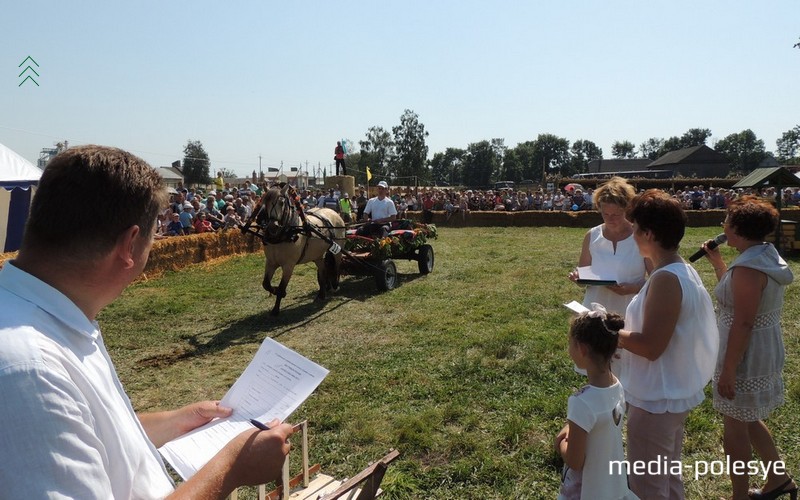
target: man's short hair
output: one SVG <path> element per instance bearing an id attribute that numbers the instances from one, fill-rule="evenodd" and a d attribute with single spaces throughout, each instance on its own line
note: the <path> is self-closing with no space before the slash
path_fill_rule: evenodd
<path id="1" fill-rule="evenodd" d="M 121 149 L 94 145 L 71 147 L 50 160 L 42 175 L 37 192 L 32 201 L 30 214 L 27 222 L 21 250 L 46 251 L 79 259 L 94 258 L 111 250 L 122 232 L 134 225 L 138 225 L 143 236 L 151 237 L 158 212 L 167 202 L 167 192 L 160 175 L 145 161 Z"/>

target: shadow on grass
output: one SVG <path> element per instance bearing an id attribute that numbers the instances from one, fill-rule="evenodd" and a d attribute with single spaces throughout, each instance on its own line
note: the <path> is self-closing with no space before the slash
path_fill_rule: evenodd
<path id="1" fill-rule="evenodd" d="M 338 309 L 352 301 L 364 302 L 381 292 L 377 291 L 374 278 L 370 276 L 348 276 L 342 279 L 338 290 L 328 299 L 324 301 L 316 300 L 317 290 L 311 290 L 298 297 L 291 303 L 282 308 L 278 316 L 272 316 L 270 312 L 274 303 L 274 296 L 263 293 L 252 299 L 262 301 L 265 310 L 234 321 L 222 328 L 219 332 L 208 338 L 215 328 L 200 331 L 183 337 L 187 344 L 184 349 L 144 358 L 138 362 L 145 366 L 164 366 L 176 362 L 212 354 L 234 345 L 242 345 L 262 342 L 265 336 L 277 339 L 294 330 L 302 328 L 317 320 L 324 321 L 326 314 L 338 314 Z M 400 284 L 412 282 L 422 276 L 418 274 L 398 274 Z M 286 292 L 291 296 L 291 286 Z"/>

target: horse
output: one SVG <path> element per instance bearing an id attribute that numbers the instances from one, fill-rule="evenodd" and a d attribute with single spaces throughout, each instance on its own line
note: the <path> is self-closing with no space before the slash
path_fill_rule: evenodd
<path id="1" fill-rule="evenodd" d="M 276 317 L 279 313 L 281 300 L 286 296 L 286 290 L 296 265 L 312 262 L 316 263 L 319 288 L 316 300 L 324 300 L 328 291 L 338 290 L 341 259 L 341 248 L 345 240 L 345 225 L 341 217 L 333 210 L 325 208 L 314 208 L 303 212 L 296 200 L 296 195 L 289 185 L 267 189 L 255 208 L 245 227 L 252 223 L 253 219 L 263 228 L 262 238 L 266 262 L 262 286 L 266 291 L 277 296 L 271 314 Z M 271 284 L 275 271 L 280 267 L 282 271 L 282 277 L 277 289 Z"/>

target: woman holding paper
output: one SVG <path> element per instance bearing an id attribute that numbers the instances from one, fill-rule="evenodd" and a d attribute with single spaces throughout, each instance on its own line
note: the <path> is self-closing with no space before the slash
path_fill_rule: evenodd
<path id="1" fill-rule="evenodd" d="M 711 299 L 696 271 L 679 256 L 678 249 L 685 230 L 686 216 L 678 201 L 659 190 L 651 189 L 633 199 L 628 215 L 633 223 L 633 235 L 642 256 L 653 262 L 653 270 L 648 280 L 628 306 L 624 330 L 620 330 L 618 347 L 623 349 L 621 358 L 617 363 L 617 375 L 625 390 L 625 399 L 629 404 L 627 420 L 627 457 L 630 463 L 648 463 L 655 460 L 670 464 L 680 463 L 685 420 L 689 411 L 703 401 L 705 387 L 713 373 L 719 344 L 714 311 Z M 659 474 L 634 474 L 630 476 L 631 489 L 642 499 L 683 499 L 685 494 L 679 471 L 671 467 Z"/>
<path id="2" fill-rule="evenodd" d="M 626 209 L 635 195 L 634 188 L 621 177 L 614 177 L 594 191 L 593 201 L 603 219 L 603 223 L 589 230 L 584 237 L 582 249 L 578 264 L 579 267 L 589 267 L 596 275 L 613 278 L 618 284 L 606 286 L 587 286 L 583 302 L 584 306 L 591 307 L 591 303 L 601 303 L 608 311 L 616 311 L 623 316 L 629 303 L 645 282 L 645 274 L 648 270 L 648 263 L 641 256 L 633 237 L 633 226 L 625 217 Z M 579 280 L 579 274 L 577 269 L 568 275 L 573 282 Z"/>

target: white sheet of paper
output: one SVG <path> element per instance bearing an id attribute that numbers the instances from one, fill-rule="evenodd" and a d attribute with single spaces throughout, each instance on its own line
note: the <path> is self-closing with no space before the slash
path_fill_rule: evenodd
<path id="1" fill-rule="evenodd" d="M 159 450 L 163 456 L 181 476 L 185 480 L 192 476 L 232 439 L 242 432 L 253 427 L 248 420 L 252 418 L 266 423 L 275 418 L 283 421 L 308 398 L 330 371 L 271 339 L 266 338 L 258 350 L 254 358 L 223 398 L 220 405 L 234 409 L 231 417 L 215 420 L 162 446 Z"/>
<path id="2" fill-rule="evenodd" d="M 580 303 L 576 301 L 571 301 L 571 302 L 563 304 L 566 307 L 572 311 L 578 314 L 589 311 L 589 309 L 584 306 Z"/>
<path id="3" fill-rule="evenodd" d="M 577 268 L 578 274 L 578 279 L 585 280 L 608 281 L 617 281 L 617 277 L 593 267 L 589 266 L 586 266 Z"/>

